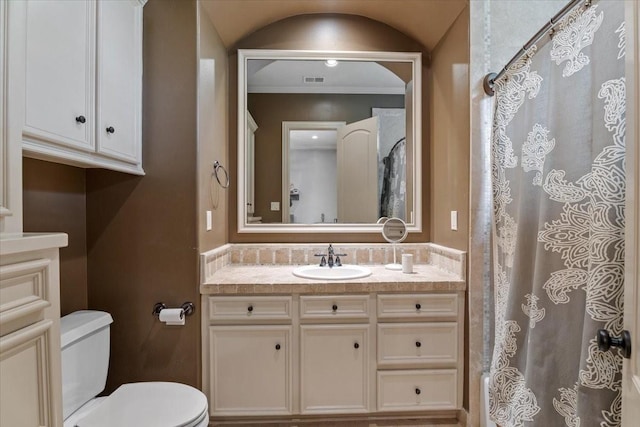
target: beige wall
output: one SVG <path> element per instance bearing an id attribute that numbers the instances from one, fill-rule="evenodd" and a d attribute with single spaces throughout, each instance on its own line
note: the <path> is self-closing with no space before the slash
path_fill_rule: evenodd
<path id="1" fill-rule="evenodd" d="M 430 82 L 430 96 L 429 109 L 431 116 L 431 168 L 428 172 L 431 176 L 431 218 L 432 242 L 446 246 L 466 251 L 468 247 L 469 197 L 470 112 L 469 101 L 469 11 L 467 7 L 461 14 L 432 53 L 432 70 Z M 450 228 L 451 211 L 458 211 L 458 230 L 454 231 Z M 468 365 L 465 374 L 464 406 L 468 409 Z M 468 334 L 465 332 L 465 350 L 468 349 Z M 469 331 L 468 320 L 465 315 L 465 331 Z M 465 356 L 465 364 L 468 360 L 468 350 Z"/>
<path id="2" fill-rule="evenodd" d="M 427 171 L 431 176 L 430 196 L 432 209 L 430 217 L 432 242 L 461 250 L 467 250 L 468 244 L 469 179 L 469 71 L 469 48 L 468 35 L 469 15 L 468 7 L 458 18 L 432 53 L 429 111 L 431 115 L 431 168 Z M 452 231 L 450 225 L 450 211 L 458 211 L 458 231 Z"/>
<path id="3" fill-rule="evenodd" d="M 23 224 L 25 232 L 63 232 L 68 234 L 68 246 L 60 249 L 60 286 L 61 316 L 77 310 L 88 309 L 87 272 L 86 215 L 86 177 L 84 169 L 27 158 L 23 158 Z"/>
<path id="4" fill-rule="evenodd" d="M 198 204 L 197 215 L 199 240 L 198 245 L 200 252 L 205 252 L 228 242 L 228 190 L 221 188 L 213 176 L 213 164 L 216 160 L 228 170 L 229 166 L 228 153 L 228 116 L 227 112 L 228 92 L 228 59 L 227 52 L 209 18 L 198 1 L 198 21 L 199 25 L 198 38 L 198 145 Z M 206 210 L 212 211 L 212 231 L 206 231 Z"/>
<path id="5" fill-rule="evenodd" d="M 232 177 L 237 175 L 237 91 L 237 48 L 334 50 L 423 52 L 423 82 L 426 81 L 429 56 L 417 42 L 389 26 L 360 16 L 352 15 L 316 14 L 296 16 L 279 21 L 265 27 L 242 39 L 230 52 L 229 75 L 230 92 L 229 101 L 229 123 L 230 167 L 233 168 Z M 380 234 L 317 234 L 309 233 L 287 234 L 267 234 L 237 233 L 237 187 L 233 179 L 230 191 L 229 241 L 238 243 L 243 242 L 384 242 Z M 407 241 L 412 242 L 426 242 L 430 240 L 428 215 L 429 209 L 429 197 L 423 197 L 423 233 L 411 233 Z M 427 91 L 423 89 L 423 141 L 423 165 L 429 164 L 428 133 L 428 104 Z M 423 174 L 423 189 L 429 188 L 429 174 Z"/>
<path id="6" fill-rule="evenodd" d="M 100 169 L 87 171 L 87 227 L 89 308 L 109 311 L 115 319 L 111 329 L 111 356 L 107 392 L 126 382 L 158 380 L 175 381 L 197 386 L 201 381 L 199 305 L 193 318 L 188 318 L 185 326 L 173 328 L 161 324 L 150 312 L 157 301 L 175 307 L 186 301 L 199 302 L 197 209 L 197 4 L 195 0 L 174 1 L 150 0 L 144 8 L 143 61 L 143 165 L 146 175 L 138 177 Z"/>

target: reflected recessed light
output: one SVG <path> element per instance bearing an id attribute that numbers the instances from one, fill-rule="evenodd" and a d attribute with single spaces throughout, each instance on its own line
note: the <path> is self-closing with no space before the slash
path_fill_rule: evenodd
<path id="1" fill-rule="evenodd" d="M 316 139 L 318 139 L 318 136 L 316 135 L 312 135 L 312 137 L 311 138 L 315 140 Z"/>
<path id="2" fill-rule="evenodd" d="M 325 65 L 328 67 L 334 67 L 338 65 L 338 61 L 335 59 L 329 59 L 325 61 Z"/>

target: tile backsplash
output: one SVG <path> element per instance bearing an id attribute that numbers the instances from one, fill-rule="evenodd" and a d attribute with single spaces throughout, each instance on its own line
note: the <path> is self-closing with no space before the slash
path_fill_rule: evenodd
<path id="1" fill-rule="evenodd" d="M 328 244 L 227 244 L 220 247 L 201 254 L 201 279 L 203 283 L 218 270 L 231 264 L 246 265 L 302 265 L 320 263 L 317 254 L 326 254 Z M 413 244 L 403 244 L 396 244 L 396 259 L 399 264 L 402 254 L 413 254 L 415 264 L 430 264 L 464 279 L 466 278 L 466 252 L 453 249 L 431 243 Z M 345 244 L 340 243 L 332 245 L 336 254 L 346 254 L 340 258 L 344 264 L 380 265 L 393 262 L 393 245 L 387 243 L 375 244 Z"/>

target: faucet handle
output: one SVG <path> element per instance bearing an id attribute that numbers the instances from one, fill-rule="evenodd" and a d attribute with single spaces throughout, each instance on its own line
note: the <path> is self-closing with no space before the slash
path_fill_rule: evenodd
<path id="1" fill-rule="evenodd" d="M 343 265 L 342 264 L 340 258 L 341 255 L 336 255 L 335 264 L 335 266 L 339 267 Z"/>
<path id="2" fill-rule="evenodd" d="M 327 262 L 325 257 L 327 256 L 324 254 L 314 254 L 315 257 L 321 257 L 320 265 L 321 267 L 326 266 Z"/>

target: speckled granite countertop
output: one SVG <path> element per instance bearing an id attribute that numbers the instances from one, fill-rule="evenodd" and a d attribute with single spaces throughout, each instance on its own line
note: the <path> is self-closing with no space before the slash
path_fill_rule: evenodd
<path id="1" fill-rule="evenodd" d="M 387 270 L 382 266 L 365 266 L 372 270 L 372 274 L 365 278 L 349 280 L 317 280 L 301 278 L 293 275 L 292 271 L 299 266 L 291 265 L 232 265 L 224 267 L 215 272 L 208 281 L 200 286 L 200 294 L 289 294 L 298 293 L 305 294 L 383 292 L 465 291 L 466 287 L 465 281 L 453 274 L 444 271 L 432 265 L 414 265 L 414 274 L 405 274 L 400 271 Z"/>

